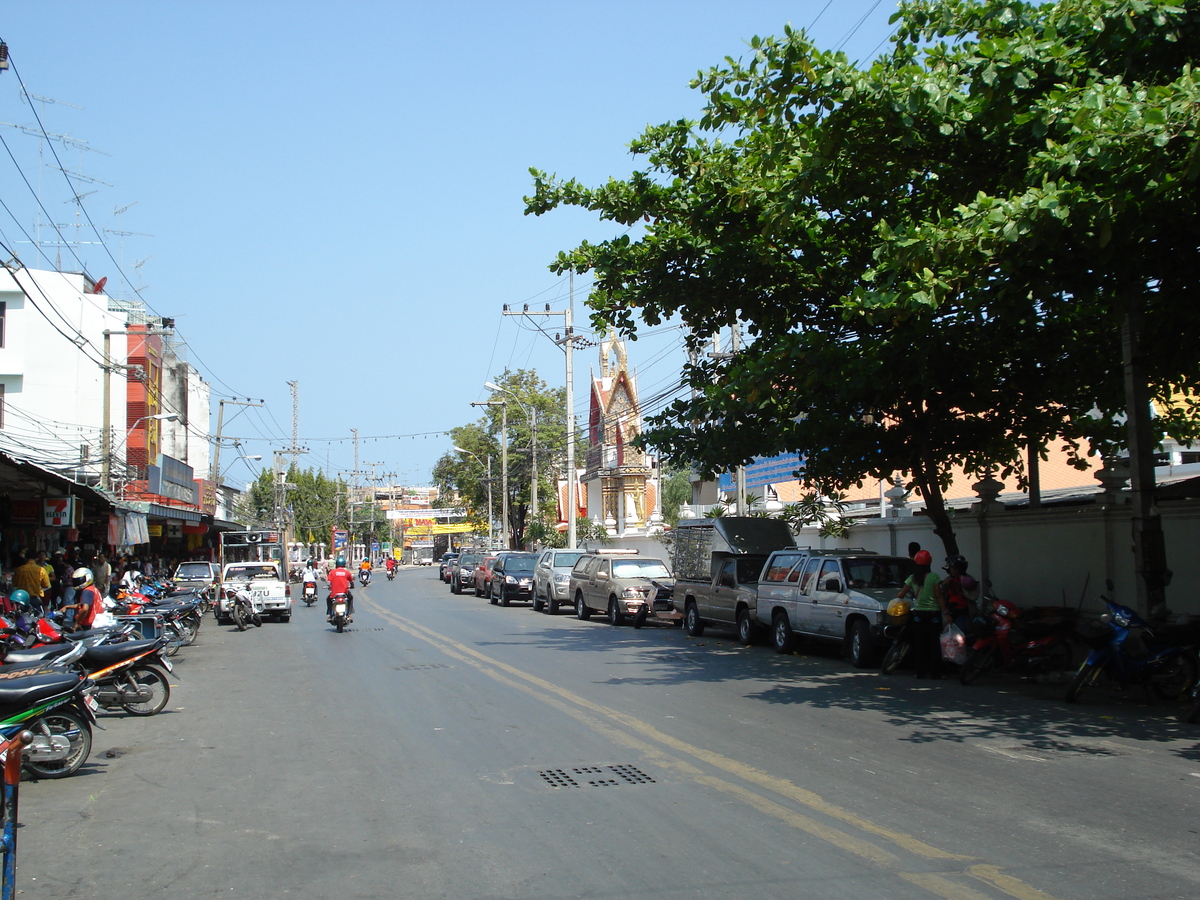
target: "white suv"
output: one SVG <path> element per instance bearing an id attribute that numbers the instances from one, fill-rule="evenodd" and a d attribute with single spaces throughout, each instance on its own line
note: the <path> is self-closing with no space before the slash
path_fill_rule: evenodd
<path id="1" fill-rule="evenodd" d="M 539 554 L 534 573 L 533 598 L 533 610 L 538 611 L 545 611 L 552 615 L 557 614 L 561 605 L 570 605 L 569 583 L 571 570 L 575 564 L 586 552 L 581 550 L 546 549 Z"/>

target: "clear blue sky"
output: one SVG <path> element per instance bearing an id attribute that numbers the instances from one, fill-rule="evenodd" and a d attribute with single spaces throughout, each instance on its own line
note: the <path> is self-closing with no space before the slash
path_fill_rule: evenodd
<path id="1" fill-rule="evenodd" d="M 745 54 L 751 36 L 779 33 L 788 21 L 859 60 L 879 52 L 896 0 L 525 2 L 160 2 L 24 2 L 5 3 L 0 28 L 16 69 L 0 74 L 0 121 L 30 126 L 37 124 L 19 89 L 61 102 L 37 106 L 46 130 L 76 138 L 109 155 L 59 148 L 64 166 L 111 185 L 80 183 L 85 206 L 98 228 L 152 235 L 104 235 L 113 255 L 156 313 L 173 317 L 216 397 L 264 398 L 269 408 L 227 420 L 226 433 L 246 438 L 246 453 L 268 455 L 291 442 L 291 402 L 286 380 L 300 381 L 300 441 L 313 451 L 304 461 L 335 473 L 353 468 L 352 427 L 365 437 L 438 433 L 477 418 L 469 403 L 487 397 L 482 384 L 509 368 L 534 368 L 553 386 L 564 378 L 561 350 L 501 312 L 502 303 L 566 303 L 566 282 L 546 269 L 557 252 L 614 230 L 573 209 L 538 218 L 522 215 L 530 165 L 593 184 L 635 168 L 626 146 L 647 125 L 697 115 L 701 98 L 687 83 L 699 70 Z M 435 435 L 362 442 L 361 457 L 408 484 L 424 484 L 450 439 Z M 18 220 L 0 210 L 0 235 L 32 268 L 40 263 L 19 229 L 33 230 L 37 203 L 0 147 L 0 194 Z M 59 172 L 38 167 L 38 139 L 5 127 L 3 138 L 59 223 L 75 222 L 70 190 Z M 678 337 L 667 329 L 629 346 L 645 398 L 679 376 Z M 101 247 L 82 243 L 75 249 L 94 277 L 108 276 L 111 295 L 128 293 Z M 576 355 L 577 412 L 583 410 L 593 350 Z M 232 481 L 252 474 L 240 463 L 228 470 Z M 63 249 L 63 269 L 78 267 Z M 577 292 L 576 319 L 587 319 Z M 85 226 L 79 240 L 97 240 Z"/>

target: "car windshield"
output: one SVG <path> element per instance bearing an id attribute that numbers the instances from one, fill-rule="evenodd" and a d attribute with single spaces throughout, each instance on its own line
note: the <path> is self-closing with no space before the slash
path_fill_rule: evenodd
<path id="1" fill-rule="evenodd" d="M 228 578 L 244 579 L 261 578 L 278 578 L 277 570 L 272 566 L 264 565 L 262 566 L 247 566 L 230 569 L 227 574 Z"/>
<path id="2" fill-rule="evenodd" d="M 211 577 L 211 569 L 209 563 L 182 563 L 178 567 L 174 576 L 178 579 L 187 579 L 202 578 L 206 579 Z"/>
<path id="3" fill-rule="evenodd" d="M 551 561 L 552 568 L 571 568 L 583 555 L 583 551 L 577 552 L 569 552 L 555 553 Z"/>
<path id="4" fill-rule="evenodd" d="M 849 589 L 888 589 L 901 587 L 907 577 L 913 573 L 914 565 L 911 559 L 900 557 L 864 557 L 843 559 L 843 566 Z"/>
<path id="5" fill-rule="evenodd" d="M 612 564 L 613 576 L 619 578 L 630 578 L 634 577 L 651 578 L 669 578 L 670 574 L 664 563 L 659 559 L 614 559 Z"/>
<path id="6" fill-rule="evenodd" d="M 478 564 L 479 556 L 476 554 L 464 553 L 458 558 L 457 562 L 460 567 L 473 567 Z"/>
<path id="7" fill-rule="evenodd" d="M 536 561 L 536 557 L 530 556 L 514 556 L 506 557 L 504 564 L 505 571 L 510 573 L 514 572 L 531 573 L 534 569 Z"/>

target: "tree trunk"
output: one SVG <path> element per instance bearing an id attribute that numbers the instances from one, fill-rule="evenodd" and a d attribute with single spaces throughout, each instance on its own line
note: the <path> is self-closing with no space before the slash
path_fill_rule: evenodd
<path id="1" fill-rule="evenodd" d="M 938 476 L 937 465 L 923 451 L 913 473 L 925 501 L 926 514 L 934 526 L 933 531 L 942 541 L 947 557 L 959 555 L 959 549 L 949 513 L 946 507 Z"/>

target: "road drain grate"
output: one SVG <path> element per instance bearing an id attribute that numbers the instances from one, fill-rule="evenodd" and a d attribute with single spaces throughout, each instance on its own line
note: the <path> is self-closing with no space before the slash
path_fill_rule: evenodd
<path id="1" fill-rule="evenodd" d="M 393 670 L 400 671 L 420 671 L 438 669 L 447 669 L 452 667 L 445 664 L 409 664 L 411 665 L 396 666 L 392 667 Z"/>
<path id="2" fill-rule="evenodd" d="M 622 783 L 631 784 L 639 784 L 656 783 L 654 779 L 634 766 L 623 765 L 591 766 L 579 767 L 568 770 L 560 769 L 540 770 L 538 773 L 546 783 L 555 788 L 566 787 L 582 787 L 584 781 L 587 785 L 599 787 L 616 786 Z M 606 775 L 615 775 L 619 778 L 587 778 L 591 776 Z"/>

